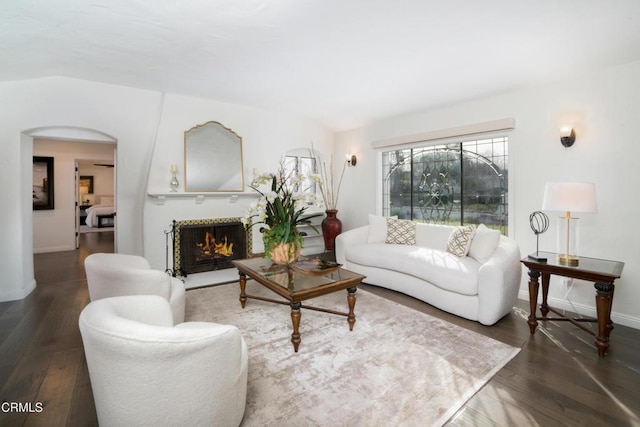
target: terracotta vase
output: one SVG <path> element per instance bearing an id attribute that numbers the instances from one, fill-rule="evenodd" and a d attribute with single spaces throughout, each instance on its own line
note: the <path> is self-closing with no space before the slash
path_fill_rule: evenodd
<path id="1" fill-rule="evenodd" d="M 338 210 L 326 210 L 326 216 L 323 220 L 321 224 L 323 235 L 324 240 L 325 250 L 330 251 L 334 251 L 335 247 L 335 239 L 342 231 L 342 222 L 336 217 Z"/>
<path id="2" fill-rule="evenodd" d="M 271 259 L 275 264 L 285 265 L 290 264 L 295 261 L 300 255 L 301 248 L 296 246 L 295 250 L 291 249 L 291 243 L 280 243 L 272 249 L 271 254 Z"/>

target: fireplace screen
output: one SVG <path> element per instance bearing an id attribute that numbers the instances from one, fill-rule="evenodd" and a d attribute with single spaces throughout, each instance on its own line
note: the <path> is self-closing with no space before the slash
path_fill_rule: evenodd
<path id="1" fill-rule="evenodd" d="M 247 258 L 251 244 L 251 233 L 247 233 L 239 218 L 221 218 L 217 219 L 174 221 L 174 271 L 185 277 L 189 274 L 224 269 L 233 267 L 232 260 Z"/>

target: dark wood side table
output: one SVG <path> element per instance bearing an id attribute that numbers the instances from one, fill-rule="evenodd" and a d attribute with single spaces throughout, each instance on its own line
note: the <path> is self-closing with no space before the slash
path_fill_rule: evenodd
<path id="1" fill-rule="evenodd" d="M 604 357 L 609 345 L 609 336 L 613 327 L 611 319 L 611 311 L 614 292 L 614 281 L 620 277 L 624 266 L 622 262 L 592 258 L 579 257 L 579 266 L 565 266 L 558 263 L 556 253 L 546 252 L 539 252 L 540 256 L 547 258 L 547 262 L 540 262 L 527 257 L 520 261 L 529 269 L 529 299 L 531 312 L 528 321 L 531 334 L 534 334 L 539 320 L 553 320 L 568 321 L 595 336 L 595 344 L 598 350 L 599 356 Z M 594 282 L 596 291 L 596 307 L 597 319 L 587 318 L 568 318 L 558 311 L 548 306 L 547 299 L 551 274 Z M 538 318 L 536 314 L 540 275 L 542 278 L 542 301 L 540 308 L 542 316 Z M 597 322 L 598 326 L 597 334 L 584 326 L 579 322 Z M 546 316 L 551 311 L 561 317 L 551 318 Z"/>
<path id="2" fill-rule="evenodd" d="M 89 204 L 85 204 L 87 205 L 80 205 L 79 207 L 79 211 L 80 225 L 85 225 L 85 221 L 87 216 L 86 210 L 91 207 L 93 206 Z"/>

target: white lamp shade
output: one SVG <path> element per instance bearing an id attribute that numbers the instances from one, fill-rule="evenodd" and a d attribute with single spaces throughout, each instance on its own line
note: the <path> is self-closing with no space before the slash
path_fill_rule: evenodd
<path id="1" fill-rule="evenodd" d="M 597 204 L 594 183 L 574 182 L 565 182 L 563 183 L 546 183 L 544 196 L 542 210 L 568 212 L 574 212 L 597 213 Z"/>

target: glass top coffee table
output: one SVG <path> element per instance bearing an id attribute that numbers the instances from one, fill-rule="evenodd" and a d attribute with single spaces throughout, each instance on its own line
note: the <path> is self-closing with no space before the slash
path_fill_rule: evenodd
<path id="1" fill-rule="evenodd" d="M 304 308 L 339 315 L 346 316 L 350 331 L 353 330 L 356 318 L 354 312 L 356 297 L 357 286 L 361 283 L 365 276 L 338 267 L 332 268 L 326 268 L 326 271 L 302 271 L 309 268 L 292 268 L 286 265 L 278 265 L 266 258 L 252 258 L 232 261 L 239 272 L 240 295 L 239 299 L 243 309 L 248 298 L 281 304 L 290 305 L 293 328 L 291 340 L 296 353 L 301 341 L 299 330 L 301 315 L 300 309 Z M 341 312 L 313 306 L 303 305 L 302 301 L 325 295 L 342 290 L 347 290 L 348 313 Z M 247 294 L 246 289 L 247 276 L 284 299 L 278 300 Z"/>

